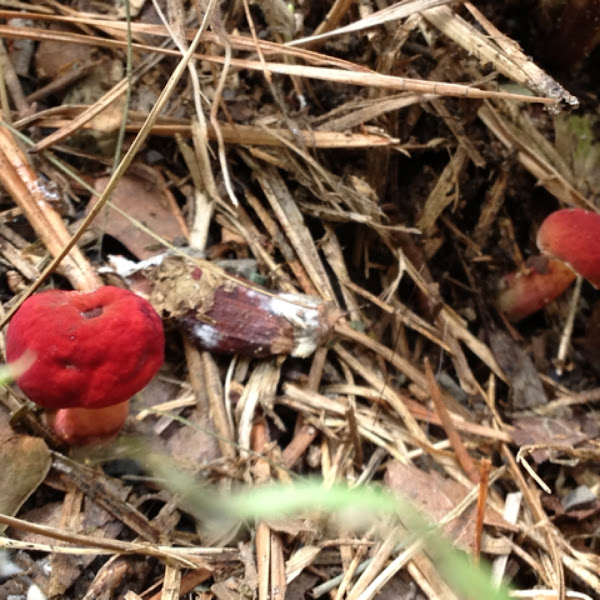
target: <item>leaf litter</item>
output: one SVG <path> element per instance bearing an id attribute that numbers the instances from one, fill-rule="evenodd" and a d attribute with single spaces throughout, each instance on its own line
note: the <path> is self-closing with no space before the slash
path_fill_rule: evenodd
<path id="1" fill-rule="evenodd" d="M 319 475 L 324 498 L 333 484 L 379 486 L 410 498 L 477 564 L 482 556 L 493 564 L 492 580 L 511 583 L 513 597 L 594 598 L 600 588 L 598 553 L 598 400 L 595 289 L 584 286 L 566 359 L 555 359 L 569 307 L 563 297 L 514 325 L 498 312 L 498 283 L 535 253 L 535 234 L 545 216 L 559 207 L 582 206 L 594 210 L 598 200 L 597 86 L 593 22 L 564 14 L 565 31 L 556 32 L 548 6 L 534 10 L 493 3 L 457 6 L 438 0 L 389 3 L 313 2 L 187 2 L 145 2 L 122 6 L 42 2 L 1 8 L 3 119 L 0 130 L 0 267 L 4 325 L 26 295 L 42 286 L 90 291 L 103 282 L 129 287 L 152 300 L 167 326 L 167 359 L 161 374 L 135 401 L 121 440 L 107 447 L 70 450 L 57 445 L 14 385 L 3 392 L 1 481 L 20 481 L 0 495 L 3 546 L 15 564 L 0 581 L 1 595 L 34 593 L 65 598 L 294 597 L 460 597 L 441 564 L 419 545 L 404 551 L 402 525 L 357 516 L 329 519 L 310 505 L 302 516 L 248 520 L 224 519 L 214 507 L 193 511 L 176 488 L 179 469 L 197 485 L 228 492 L 272 482 L 287 487 L 300 476 Z M 511 9 L 541 38 L 553 34 L 567 46 L 573 73 L 565 75 L 563 58 L 520 36 Z M 147 443 L 165 462 L 154 472 L 125 440 Z M 579 105 L 580 114 L 554 114 Z"/>

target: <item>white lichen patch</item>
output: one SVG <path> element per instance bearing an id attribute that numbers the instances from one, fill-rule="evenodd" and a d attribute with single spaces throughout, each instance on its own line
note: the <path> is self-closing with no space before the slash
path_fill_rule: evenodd
<path id="1" fill-rule="evenodd" d="M 108 255 L 108 262 L 110 266 L 98 268 L 99 273 L 114 273 L 125 279 L 148 268 L 160 266 L 166 255 L 167 254 L 162 253 L 141 261 L 132 261 L 120 255 Z"/>
<path id="2" fill-rule="evenodd" d="M 198 322 L 192 327 L 193 334 L 200 342 L 205 349 L 210 350 L 220 349 L 220 344 L 224 337 L 214 325 Z"/>
<path id="3" fill-rule="evenodd" d="M 259 302 L 261 309 L 266 311 L 289 322 L 293 329 L 293 337 L 294 345 L 291 351 L 292 356 L 303 357 L 309 356 L 316 349 L 321 337 L 322 324 L 323 304 L 319 299 L 308 296 L 302 296 L 294 294 L 282 293 L 276 295 L 264 294 L 253 292 Z"/>

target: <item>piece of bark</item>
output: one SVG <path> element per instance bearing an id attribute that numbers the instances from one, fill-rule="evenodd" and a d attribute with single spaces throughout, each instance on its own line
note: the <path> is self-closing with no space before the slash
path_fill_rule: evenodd
<path id="1" fill-rule="evenodd" d="M 229 274 L 207 261 L 188 260 L 180 256 L 166 256 L 153 275 L 155 285 L 149 299 L 156 310 L 164 317 L 176 321 L 196 346 L 206 350 L 224 353 L 238 353 L 255 357 L 288 354 L 298 357 L 307 357 L 319 346 L 327 341 L 334 325 L 340 316 L 340 311 L 333 305 L 318 298 L 306 295 L 272 292 L 243 278 Z"/>
<path id="2" fill-rule="evenodd" d="M 512 392 L 513 408 L 518 411 L 530 409 L 547 403 L 548 399 L 536 369 L 529 355 L 522 350 L 517 343 L 513 341 L 507 333 L 499 330 L 495 330 L 489 334 L 490 347 L 498 364 L 502 367 L 510 384 Z"/>

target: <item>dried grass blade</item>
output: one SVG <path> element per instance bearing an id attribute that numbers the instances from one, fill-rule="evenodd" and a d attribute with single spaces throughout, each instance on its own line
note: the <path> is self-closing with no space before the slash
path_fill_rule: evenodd
<path id="1" fill-rule="evenodd" d="M 365 18 L 344 27 L 318 35 L 314 35 L 307 38 L 302 38 L 289 43 L 290 46 L 306 44 L 331 37 L 353 32 L 359 31 L 408 17 L 414 14 L 438 5 L 447 3 L 451 0 L 410 0 L 407 2 L 400 2 L 376 12 Z"/>
<path id="2" fill-rule="evenodd" d="M 524 137 L 522 129 L 514 124 L 497 109 L 486 103 L 478 110 L 478 116 L 493 134 L 511 151 L 516 147 L 518 151 L 519 162 L 533 175 L 546 190 L 566 205 L 581 206 L 592 210 L 596 210 L 595 206 L 572 186 L 561 174 L 535 147 L 528 139 Z"/>
<path id="3" fill-rule="evenodd" d="M 307 272 L 314 286 L 326 301 L 333 301 L 335 297 L 325 270 L 315 247 L 313 238 L 305 224 L 303 216 L 287 187 L 284 181 L 275 168 L 270 166 L 255 169 L 257 178 L 282 228 Z"/>
<path id="4" fill-rule="evenodd" d="M 71 242 L 71 237 L 61 217 L 49 203 L 43 183 L 36 175 L 31 166 L 27 157 L 7 128 L 0 126 L 0 180 L 15 202 L 20 207 L 30 224 L 53 257 L 61 256 L 64 248 Z M 83 291 L 90 291 L 102 285 L 101 280 L 78 247 L 73 247 L 65 258 L 62 269 L 74 288 Z"/>
<path id="5" fill-rule="evenodd" d="M 510 79 L 542 96 L 559 100 L 571 107 L 577 107 L 579 103 L 577 99 L 569 93 L 525 55 L 517 44 L 496 30 L 493 36 L 483 34 L 470 24 L 457 15 L 450 7 L 441 6 L 424 11 L 422 16 L 467 51 L 470 55 L 474 55 L 484 64 L 489 64 Z"/>

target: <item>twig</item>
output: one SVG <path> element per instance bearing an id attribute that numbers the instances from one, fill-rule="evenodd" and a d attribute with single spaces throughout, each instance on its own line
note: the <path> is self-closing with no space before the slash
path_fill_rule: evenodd
<path id="1" fill-rule="evenodd" d="M 440 390 L 429 362 L 428 358 L 425 357 L 424 366 L 430 394 L 437 413 L 448 438 L 455 452 L 457 460 L 469 478 L 474 483 L 479 483 L 479 478 L 478 471 L 472 459 L 468 453 L 455 427 L 448 411 L 444 403 Z"/>

